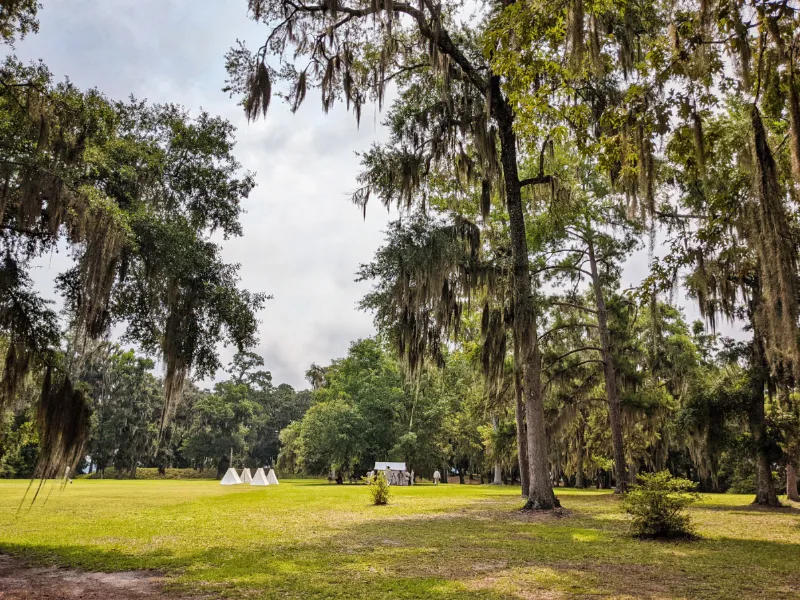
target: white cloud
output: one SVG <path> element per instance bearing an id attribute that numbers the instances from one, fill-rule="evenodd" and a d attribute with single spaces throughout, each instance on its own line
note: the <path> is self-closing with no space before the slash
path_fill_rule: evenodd
<path id="1" fill-rule="evenodd" d="M 349 199 L 359 168 L 356 152 L 366 150 L 372 142 L 382 140 L 383 133 L 367 112 L 360 128 L 342 106 L 323 116 L 317 98 L 311 96 L 296 115 L 276 100 L 266 121 L 248 125 L 235 101 L 221 91 L 225 80 L 224 53 L 239 38 L 257 41 L 266 31 L 246 18 L 244 0 L 199 3 L 186 0 L 117 0 L 109 3 L 96 0 L 48 0 L 41 14 L 41 31 L 18 45 L 17 54 L 24 60 L 43 59 L 58 78 L 68 77 L 81 88 L 96 87 L 113 99 L 132 95 L 155 102 L 175 102 L 195 111 L 201 108 L 228 118 L 238 126 L 236 155 L 246 168 L 256 172 L 258 186 L 245 203 L 244 237 L 224 242 L 225 259 L 240 264 L 244 287 L 275 295 L 261 314 L 259 353 L 263 355 L 276 381 L 304 387 L 303 373 L 313 360 L 322 363 L 345 354 L 351 340 L 373 334 L 371 316 L 357 311 L 355 306 L 368 287 L 353 281 L 358 264 L 369 261 L 382 239 L 387 217 L 376 205 L 365 220 Z M 50 290 L 53 277 L 70 262 L 64 252 L 44 261 L 33 275 L 39 287 Z M 231 355 L 233 349 L 222 349 L 224 363 Z"/>
<path id="2" fill-rule="evenodd" d="M 318 98 L 311 96 L 295 116 L 276 100 L 266 121 L 247 125 L 240 108 L 221 90 L 225 82 L 224 54 L 237 38 L 257 42 L 265 36 L 265 29 L 246 18 L 246 1 L 150 0 L 47 0 L 41 13 L 41 31 L 18 45 L 18 56 L 29 61 L 42 58 L 59 79 L 67 76 L 81 88 L 96 87 L 114 99 L 132 95 L 155 102 L 176 102 L 196 111 L 202 108 L 230 119 L 239 128 L 236 155 L 246 168 L 257 172 L 258 186 L 245 204 L 244 237 L 225 243 L 225 259 L 242 264 L 241 274 L 245 288 L 275 294 L 261 315 L 259 351 L 277 381 L 304 386 L 303 373 L 312 361 L 321 363 L 345 354 L 350 341 L 373 333 L 371 316 L 357 311 L 355 305 L 368 287 L 353 281 L 358 264 L 370 260 L 381 241 L 388 216 L 376 205 L 368 213 L 366 223 L 347 197 L 355 186 L 359 163 L 355 153 L 386 136 L 373 110 L 365 110 L 361 128 L 357 129 L 354 117 L 340 107 L 323 116 Z M 51 289 L 52 277 L 70 263 L 64 252 L 46 258 L 32 275 L 42 290 Z M 647 252 L 639 252 L 627 262 L 625 283 L 634 285 L 641 281 L 648 268 Z M 691 320 L 698 317 L 693 301 L 677 298 Z M 736 327 L 723 327 L 725 334 L 736 334 Z M 231 349 L 223 349 L 223 363 L 231 356 Z"/>

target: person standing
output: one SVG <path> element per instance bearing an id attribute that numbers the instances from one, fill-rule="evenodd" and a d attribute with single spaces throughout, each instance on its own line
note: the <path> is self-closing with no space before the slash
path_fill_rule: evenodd
<path id="1" fill-rule="evenodd" d="M 434 485 L 439 485 L 440 479 L 441 479 L 441 475 L 439 471 L 437 470 L 433 473 L 433 477 Z"/>

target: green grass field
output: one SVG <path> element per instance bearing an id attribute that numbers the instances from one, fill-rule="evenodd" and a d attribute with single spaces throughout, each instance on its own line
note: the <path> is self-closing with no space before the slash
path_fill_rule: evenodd
<path id="1" fill-rule="evenodd" d="M 800 510 L 794 508 L 766 511 L 749 507 L 750 496 L 710 495 L 691 510 L 702 541 L 661 543 L 631 539 L 617 501 L 605 492 L 558 490 L 566 511 L 562 516 L 521 514 L 518 489 L 468 485 L 418 486 L 393 490 L 389 507 L 370 506 L 366 486 L 337 486 L 315 481 L 284 481 L 279 487 L 221 486 L 211 481 L 81 481 L 53 491 L 47 501 L 16 513 L 28 482 L 0 482 L 0 550 L 39 563 L 67 565 L 90 570 L 158 569 L 169 575 L 169 590 L 235 598 L 426 598 L 469 599 L 614 597 L 619 598 L 800 598 Z"/>

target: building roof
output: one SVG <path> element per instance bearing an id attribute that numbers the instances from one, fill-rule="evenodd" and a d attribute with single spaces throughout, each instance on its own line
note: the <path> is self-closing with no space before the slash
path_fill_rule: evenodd
<path id="1" fill-rule="evenodd" d="M 394 471 L 406 471 L 406 462 L 376 462 L 374 469 L 378 471 L 382 471 L 388 468 Z"/>

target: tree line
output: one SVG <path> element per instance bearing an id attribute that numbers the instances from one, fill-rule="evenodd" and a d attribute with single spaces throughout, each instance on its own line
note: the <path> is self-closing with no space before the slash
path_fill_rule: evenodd
<path id="1" fill-rule="evenodd" d="M 100 342 L 86 352 L 86 359 L 76 378 L 76 384 L 86 396 L 91 412 L 87 441 L 76 470 L 96 473 L 96 477 L 136 478 L 138 468 L 156 468 L 163 476 L 168 468 L 194 469 L 204 476 L 221 476 L 230 467 L 275 465 L 280 448 L 279 432 L 301 417 L 312 403 L 310 391 L 296 391 L 287 384 L 273 385 L 271 372 L 261 369 L 264 360 L 252 352 L 238 353 L 226 370 L 230 377 L 214 384 L 210 390 L 188 383 L 176 403 L 173 416 L 165 427 L 161 428 L 164 406 L 164 380 L 155 369 L 153 360 L 109 342 Z M 5 413 L 0 428 L 0 477 L 33 477 L 39 456 L 39 445 L 35 397 L 31 397 L 15 410 Z M 41 383 L 31 380 L 25 388 L 34 392 Z"/>

